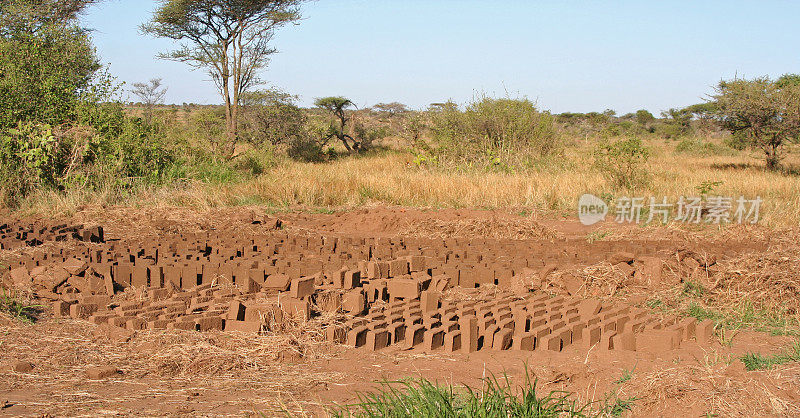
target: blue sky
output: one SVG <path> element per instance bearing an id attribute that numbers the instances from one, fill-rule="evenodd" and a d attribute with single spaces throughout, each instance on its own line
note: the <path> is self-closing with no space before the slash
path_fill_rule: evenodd
<path id="1" fill-rule="evenodd" d="M 450 98 L 462 104 L 478 94 L 524 96 L 555 112 L 617 110 L 620 114 L 643 108 L 656 112 L 699 102 L 721 78 L 800 73 L 800 2 L 769 0 L 688 1 L 467 0 L 316 0 L 304 5 L 304 19 L 298 26 L 283 27 L 273 41 L 280 51 L 261 75 L 271 85 L 300 96 L 306 106 L 317 96 L 345 95 L 361 106 L 397 100 L 418 109 Z M 170 49 L 174 43 L 138 34 L 138 26 L 149 18 L 157 3 L 152 0 L 107 0 L 91 8 L 83 18 L 83 25 L 94 29 L 94 41 L 102 60 L 119 80 L 130 83 L 160 76 L 168 87 L 167 103 L 220 103 L 217 93 L 207 74 L 189 69 L 188 65 L 155 59 L 156 53 Z"/>

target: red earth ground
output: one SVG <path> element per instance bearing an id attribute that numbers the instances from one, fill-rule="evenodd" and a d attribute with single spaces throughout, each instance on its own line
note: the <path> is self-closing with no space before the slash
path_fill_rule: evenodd
<path id="1" fill-rule="evenodd" d="M 795 342 L 790 326 L 765 332 L 759 324 L 721 325 L 687 316 L 687 304 L 696 303 L 723 311 L 745 297 L 764 307 L 781 307 L 790 318 L 797 313 L 796 248 L 786 234 L 759 228 L 704 229 L 644 228 L 605 223 L 591 227 L 566 219 L 535 219 L 506 211 L 404 209 L 378 207 L 330 214 L 294 212 L 265 215 L 260 209 L 229 209 L 200 212 L 186 209 L 87 208 L 66 219 L 6 219 L 0 234 L 3 284 L 40 311 L 32 324 L 6 314 L 0 317 L 0 414 L 37 416 L 92 415 L 203 415 L 282 414 L 323 416 L 331 405 L 356 402 L 358 393 L 376 388 L 379 381 L 422 377 L 441 383 L 481 388 L 483 377 L 508 378 L 515 387 L 527 376 L 537 380 L 539 394 L 566 390 L 579 404 L 606 405 L 631 401 L 623 414 L 637 416 L 759 416 L 800 414 L 800 366 L 792 362 L 750 372 L 739 359 L 747 353 L 780 354 Z"/>

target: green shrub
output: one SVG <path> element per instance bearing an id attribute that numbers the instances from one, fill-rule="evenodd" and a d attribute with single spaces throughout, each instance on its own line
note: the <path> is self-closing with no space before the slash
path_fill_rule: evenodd
<path id="1" fill-rule="evenodd" d="M 712 155 L 731 156 L 736 154 L 735 150 L 729 147 L 704 141 L 698 138 L 693 138 L 685 137 L 676 144 L 675 149 L 676 153 L 700 155 Z"/>
<path id="2" fill-rule="evenodd" d="M 80 103 L 93 93 L 92 84 L 100 67 L 93 48 L 85 31 L 75 26 L 46 25 L 35 31 L 21 30 L 0 38 L 0 128 L 16 126 L 19 121 L 44 123 L 52 126 L 76 120 Z"/>
<path id="3" fill-rule="evenodd" d="M 489 169 L 504 168 L 520 168 L 532 165 L 535 160 L 557 154 L 563 150 L 564 143 L 556 126 L 554 117 L 548 113 L 539 111 L 533 103 L 526 99 L 497 99 L 485 97 L 470 103 L 463 112 L 452 101 L 440 106 L 432 112 L 430 126 L 434 144 L 430 151 L 435 153 L 439 162 L 462 167 L 481 167 Z"/>
<path id="4" fill-rule="evenodd" d="M 638 137 L 630 137 L 616 142 L 603 141 L 595 148 L 594 153 L 595 166 L 603 173 L 613 186 L 628 189 L 634 189 L 649 183 L 649 174 L 646 168 L 646 164 L 649 158 L 649 151 Z"/>

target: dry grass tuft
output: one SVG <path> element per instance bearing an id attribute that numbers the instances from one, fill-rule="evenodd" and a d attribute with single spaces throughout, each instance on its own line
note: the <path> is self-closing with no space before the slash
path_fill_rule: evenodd
<path id="1" fill-rule="evenodd" d="M 430 238 L 434 237 L 445 238 L 480 238 L 524 240 L 528 239 L 553 241 L 563 239 L 563 235 L 530 219 L 520 220 L 508 220 L 495 218 L 484 219 L 441 220 L 432 218 L 411 222 L 398 235 Z"/>

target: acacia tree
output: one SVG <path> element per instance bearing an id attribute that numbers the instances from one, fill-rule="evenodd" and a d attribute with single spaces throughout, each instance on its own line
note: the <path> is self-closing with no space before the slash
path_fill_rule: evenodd
<path id="1" fill-rule="evenodd" d="M 153 113 L 155 106 L 162 103 L 167 92 L 167 88 L 162 86 L 162 78 L 153 78 L 147 83 L 142 82 L 133 84 L 132 93 L 140 99 L 144 105 L 144 118 L 149 123 L 152 119 Z"/>
<path id="2" fill-rule="evenodd" d="M 300 19 L 299 7 L 303 0 L 160 0 L 160 4 L 151 21 L 141 26 L 143 32 L 156 36 L 175 40 L 181 43 L 178 49 L 165 53 L 159 54 L 159 58 L 188 63 L 193 67 L 207 71 L 216 85 L 225 105 L 226 133 L 226 144 L 223 151 L 225 157 L 232 158 L 238 137 L 238 121 L 240 104 L 244 92 L 261 82 L 257 73 L 268 64 L 270 55 L 277 51 L 269 44 L 277 28 Z"/>
<path id="3" fill-rule="evenodd" d="M 351 135 L 347 134 L 345 130 L 347 124 L 351 118 L 347 111 L 348 108 L 354 105 L 352 101 L 344 97 L 338 96 L 315 99 L 315 106 L 326 111 L 336 119 L 331 124 L 326 140 L 335 137 L 341 141 L 349 153 L 352 153 L 359 150 L 359 142 L 354 139 Z"/>
<path id="4" fill-rule="evenodd" d="M 720 82 L 713 97 L 716 101 L 717 111 L 723 126 L 730 131 L 743 134 L 751 146 L 761 149 L 765 153 L 767 169 L 774 170 L 779 168 L 784 147 L 788 141 L 796 142 L 800 133 L 800 84 L 791 82 L 791 77 L 784 76 L 776 82 L 764 77 L 751 80 L 738 79 Z"/>

